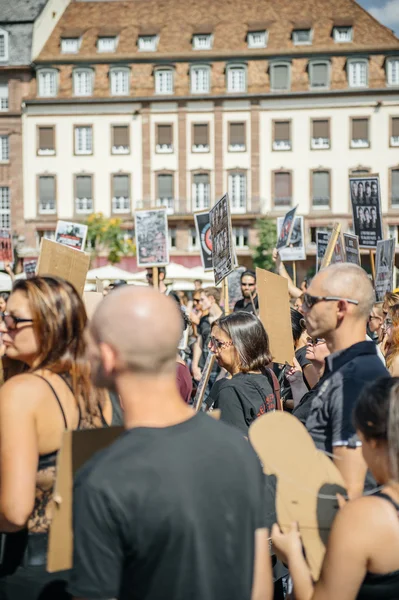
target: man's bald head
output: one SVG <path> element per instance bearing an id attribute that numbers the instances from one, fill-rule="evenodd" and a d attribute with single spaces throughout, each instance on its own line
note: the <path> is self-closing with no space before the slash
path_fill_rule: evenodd
<path id="1" fill-rule="evenodd" d="M 124 286 L 106 297 L 101 303 L 95 313 L 90 326 L 90 332 L 96 343 L 108 345 L 116 354 L 120 367 L 134 373 L 161 374 L 175 372 L 177 348 L 182 334 L 182 317 L 175 302 L 152 288 L 142 288 L 131 286 Z"/>

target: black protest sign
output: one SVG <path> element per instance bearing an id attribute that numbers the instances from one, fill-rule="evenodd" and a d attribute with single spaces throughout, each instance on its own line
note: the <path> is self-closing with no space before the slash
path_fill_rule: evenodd
<path id="1" fill-rule="evenodd" d="M 229 201 L 227 193 L 216 204 L 209 213 L 210 217 L 212 246 L 212 255 L 215 285 L 217 285 L 234 270 L 236 261 L 235 258 L 235 252 L 233 244 L 231 219 Z"/>
<path id="2" fill-rule="evenodd" d="M 195 213 L 194 216 L 196 230 L 199 241 L 200 247 L 202 264 L 205 271 L 213 271 L 212 256 L 212 244 L 210 220 L 209 212 L 202 212 L 200 213 Z"/>
<path id="3" fill-rule="evenodd" d="M 376 270 L 375 283 L 376 302 L 383 302 L 386 292 L 391 292 L 393 288 L 393 280 L 395 256 L 395 238 L 391 238 L 384 241 L 379 241 L 377 245 L 375 265 Z"/>
<path id="4" fill-rule="evenodd" d="M 297 206 L 286 213 L 277 241 L 276 248 L 278 250 L 282 248 L 286 248 L 289 244 L 294 224 L 295 215 L 297 208 Z"/>
<path id="5" fill-rule="evenodd" d="M 279 252 L 282 262 L 293 261 L 297 261 L 306 260 L 305 238 L 304 233 L 304 218 L 300 216 L 295 217 L 290 239 L 289 244 L 286 248 L 282 248 Z M 277 224 L 278 234 L 280 235 L 284 222 L 284 217 L 278 217 Z"/>
<path id="6" fill-rule="evenodd" d="M 316 272 L 320 269 L 325 253 L 327 249 L 330 236 L 330 232 L 318 231 L 316 233 Z"/>
<path id="7" fill-rule="evenodd" d="M 359 238 L 359 247 L 372 249 L 377 247 L 377 242 L 383 240 L 383 235 L 380 186 L 378 176 L 364 176 L 360 177 L 349 177 L 351 199 L 353 218 L 353 225 L 355 233 Z"/>
<path id="8" fill-rule="evenodd" d="M 361 266 L 360 257 L 359 245 L 359 241 L 358 236 L 349 234 L 345 232 L 343 235 L 344 239 L 344 243 L 346 262 L 354 264 Z"/>
<path id="9" fill-rule="evenodd" d="M 166 266 L 169 262 L 168 231 L 167 208 L 159 208 L 161 209 L 141 210 L 135 212 L 135 231 L 137 254 L 137 265 L 144 268 Z"/>

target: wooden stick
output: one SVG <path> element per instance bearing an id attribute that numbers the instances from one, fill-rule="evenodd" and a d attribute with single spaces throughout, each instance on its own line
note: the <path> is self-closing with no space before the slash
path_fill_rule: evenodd
<path id="1" fill-rule="evenodd" d="M 295 286 L 297 286 L 297 282 L 296 265 L 296 261 L 293 261 L 293 282 Z"/>
<path id="2" fill-rule="evenodd" d="M 255 316 L 259 316 L 258 315 L 255 305 L 253 295 L 251 291 L 249 290 L 250 297 L 254 313 Z"/>
<path id="3" fill-rule="evenodd" d="M 229 296 L 228 283 L 227 277 L 223 280 L 223 284 L 224 306 L 225 314 L 226 316 L 230 314 L 229 300 Z"/>
<path id="4" fill-rule="evenodd" d="M 158 267 L 153 267 L 153 287 L 157 289 L 159 289 L 159 271 Z"/>
<path id="5" fill-rule="evenodd" d="M 370 258 L 371 268 L 373 280 L 374 284 L 375 282 L 376 275 L 375 268 L 375 255 L 374 250 L 370 249 Z"/>

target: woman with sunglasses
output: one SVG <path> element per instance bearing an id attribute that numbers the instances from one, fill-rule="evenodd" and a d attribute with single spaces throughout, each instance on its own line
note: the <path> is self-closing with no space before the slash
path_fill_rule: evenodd
<path id="1" fill-rule="evenodd" d="M 390 373 L 394 377 L 399 377 L 399 303 L 390 308 L 384 322 L 384 329 L 386 341 L 385 342 L 385 351 L 386 365 Z"/>
<path id="2" fill-rule="evenodd" d="M 0 531 L 5 533 L 2 545 L 3 555 L 0 567 L 0 599 L 5 600 L 63 600 L 70 597 L 66 592 L 68 572 L 46 573 L 48 533 L 53 511 L 53 493 L 56 460 L 64 430 L 103 427 L 112 421 L 112 407 L 108 396 L 93 389 L 85 357 L 84 331 L 87 319 L 83 302 L 71 284 L 55 277 L 35 277 L 16 282 L 7 304 L 7 311 L 1 314 L 1 330 L 7 358 L 25 363 L 26 371 L 9 379 L 0 390 Z"/>
<path id="3" fill-rule="evenodd" d="M 231 377 L 216 382 L 212 388 L 207 404 L 221 410 L 221 420 L 226 422 L 236 427 L 247 437 L 250 424 L 259 416 L 277 407 L 273 389 L 273 381 L 269 375 L 268 367 L 271 361 L 268 336 L 260 320 L 252 314 L 241 311 L 221 318 L 213 324 L 209 347 L 211 351 L 215 354 L 217 363 L 227 371 Z"/>

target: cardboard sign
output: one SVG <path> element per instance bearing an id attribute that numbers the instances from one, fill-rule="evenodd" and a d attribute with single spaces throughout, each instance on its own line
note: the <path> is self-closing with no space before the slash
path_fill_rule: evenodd
<path id="1" fill-rule="evenodd" d="M 205 272 L 211 271 L 213 270 L 212 255 L 212 244 L 210 220 L 209 212 L 194 213 L 195 226 L 200 245 L 202 266 Z"/>
<path id="2" fill-rule="evenodd" d="M 231 219 L 229 201 L 227 193 L 216 204 L 209 213 L 210 217 L 212 248 L 212 258 L 215 281 L 215 285 L 219 285 L 223 279 L 229 275 L 234 270 L 236 262 L 235 251 L 233 243 Z"/>
<path id="3" fill-rule="evenodd" d="M 389 238 L 391 239 L 377 242 L 377 247 L 375 265 L 376 271 L 375 284 L 376 302 L 383 302 L 386 292 L 392 292 L 393 288 L 393 281 L 395 257 L 395 238 Z"/>
<path id="4" fill-rule="evenodd" d="M 135 233 L 137 253 L 137 266 L 145 268 L 166 266 L 169 262 L 168 226 L 167 213 L 167 208 L 158 208 L 160 209 L 140 210 L 135 212 Z"/>
<path id="5" fill-rule="evenodd" d="M 279 252 L 282 262 L 293 261 L 297 261 L 306 260 L 306 254 L 304 232 L 304 218 L 301 216 L 295 217 L 289 244 L 286 248 L 282 248 Z M 283 226 L 284 217 L 278 217 L 277 222 L 277 228 L 279 237 Z"/>
<path id="6" fill-rule="evenodd" d="M 88 319 L 91 320 L 98 306 L 103 299 L 103 294 L 99 292 L 91 291 L 83 293 L 83 299 L 85 306 Z"/>
<path id="7" fill-rule="evenodd" d="M 64 221 L 58 221 L 55 234 L 55 241 L 73 248 L 79 250 L 83 251 L 85 247 L 88 229 L 87 225 Z"/>
<path id="8" fill-rule="evenodd" d="M 354 264 L 361 266 L 360 254 L 359 247 L 359 241 L 358 236 L 345 233 L 343 235 L 344 240 L 345 254 L 346 258 L 346 262 Z"/>
<path id="9" fill-rule="evenodd" d="M 84 287 L 90 262 L 90 256 L 82 252 L 50 240 L 43 238 L 41 242 L 40 253 L 37 268 L 37 274 L 40 276 L 54 276 L 62 278 L 72 284 L 80 295 L 83 296 Z"/>
<path id="10" fill-rule="evenodd" d="M 0 229 L 0 268 L 4 269 L 6 263 L 10 263 L 11 266 L 14 261 L 13 254 L 12 233 L 11 229 Z"/>
<path id="11" fill-rule="evenodd" d="M 350 177 L 349 180 L 353 218 L 353 224 L 355 233 L 359 238 L 359 246 L 362 248 L 376 248 L 377 242 L 383 240 L 382 214 L 381 207 L 381 197 L 379 176 L 372 176 Z"/>
<path id="12" fill-rule="evenodd" d="M 347 495 L 342 477 L 331 459 L 321 452 L 317 450 L 311 437 L 298 419 L 287 412 L 277 411 L 265 414 L 254 421 L 249 430 L 249 438 L 262 463 L 264 474 L 277 477 L 276 509 L 278 525 L 286 533 L 294 521 L 298 523 L 309 566 L 314 580 L 318 580 L 325 553 L 327 540 L 335 515 L 339 509 L 336 494 Z"/>
<path id="13" fill-rule="evenodd" d="M 323 258 L 320 268 L 321 269 L 325 268 L 330 265 L 337 242 L 341 232 L 341 224 L 335 223 L 329 239 L 328 245 Z"/>
<path id="14" fill-rule="evenodd" d="M 197 391 L 193 403 L 193 407 L 196 412 L 200 411 L 203 401 L 205 392 L 215 361 L 215 354 L 209 353 L 203 369 L 201 378 L 198 384 Z"/>
<path id="15" fill-rule="evenodd" d="M 25 261 L 23 265 L 23 269 L 27 279 L 29 279 L 35 277 L 36 273 L 37 265 L 37 260 L 28 260 L 30 261 Z"/>
<path id="16" fill-rule="evenodd" d="M 294 346 L 292 332 L 288 287 L 288 283 L 286 279 L 280 276 L 265 270 L 258 268 L 256 270 L 257 286 L 259 305 L 259 317 L 268 334 L 271 353 L 273 362 L 283 364 L 287 363 L 292 366 L 294 355 Z"/>
<path id="17" fill-rule="evenodd" d="M 282 248 L 286 248 L 289 244 L 294 224 L 294 220 L 297 206 L 286 213 L 284 217 L 283 221 L 278 238 L 276 246 L 276 249 L 279 250 Z"/>
<path id="18" fill-rule="evenodd" d="M 339 234 L 334 249 L 331 261 L 331 264 L 345 263 L 345 258 L 344 245 L 343 240 L 341 234 Z"/>
<path id="19" fill-rule="evenodd" d="M 322 263 L 325 253 L 327 249 L 330 236 L 330 232 L 318 231 L 316 233 L 316 272 L 318 272 Z"/>

